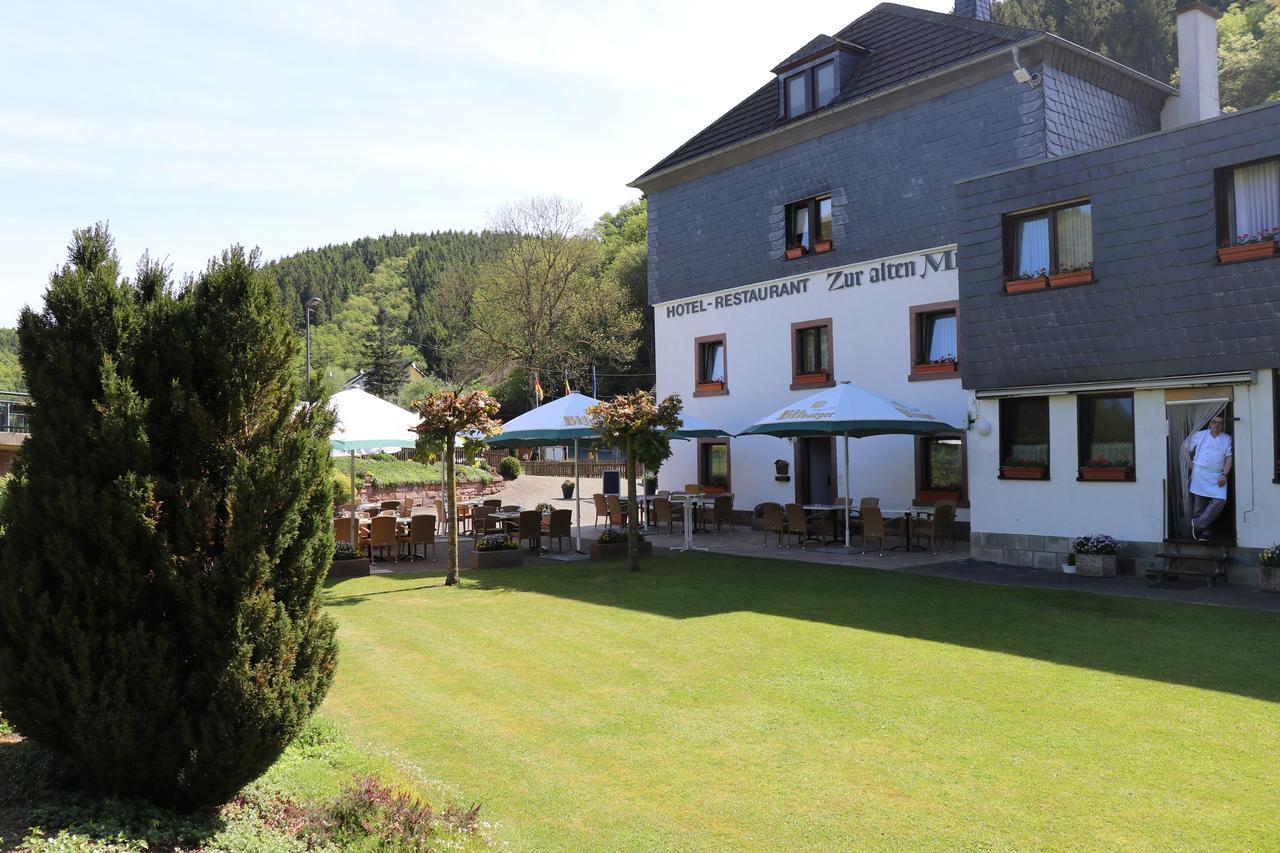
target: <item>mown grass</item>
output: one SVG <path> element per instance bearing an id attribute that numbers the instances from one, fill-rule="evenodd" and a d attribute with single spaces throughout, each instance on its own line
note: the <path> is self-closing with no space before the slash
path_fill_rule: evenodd
<path id="1" fill-rule="evenodd" d="M 357 459 L 355 465 L 357 478 L 363 478 L 371 474 L 373 478 L 373 485 L 377 487 L 398 487 L 437 484 L 441 483 L 441 473 L 439 465 L 424 465 L 416 462 L 399 460 L 391 461 L 367 459 Z M 495 475 L 474 466 L 458 465 L 455 470 L 455 476 L 458 481 L 490 483 L 496 479 Z M 346 460 L 335 463 L 335 468 L 345 474 L 349 469 Z"/>
<path id="2" fill-rule="evenodd" d="M 461 587 L 445 588 L 439 575 L 379 576 L 333 583 L 326 592 L 328 608 L 339 619 L 343 658 L 324 710 L 364 745 L 393 750 L 480 801 L 516 847 L 525 849 L 888 848 L 1262 848 L 1280 846 L 1280 813 L 1273 807 L 1280 784 L 1280 683 L 1273 666 L 1280 619 L 1273 614 L 1085 594 L 988 586 L 839 567 L 706 555 L 649 560 L 640 574 L 614 563 L 560 564 L 464 574 Z"/>

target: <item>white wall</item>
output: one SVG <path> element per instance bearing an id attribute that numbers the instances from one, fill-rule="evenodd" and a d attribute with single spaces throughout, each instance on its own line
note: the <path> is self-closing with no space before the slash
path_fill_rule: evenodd
<path id="1" fill-rule="evenodd" d="M 862 272 L 861 285 L 829 291 L 828 271 L 810 273 L 806 292 L 745 304 L 715 308 L 714 293 L 697 299 L 707 309 L 669 318 L 667 308 L 680 302 L 655 305 L 657 395 L 680 394 L 689 413 L 733 433 L 814 391 L 792 390 L 791 323 L 832 317 L 833 379 L 850 381 L 884 397 L 916 407 L 962 429 L 968 397 L 957 378 L 910 383 L 910 306 L 958 299 L 957 271 L 926 269 L 923 252 L 883 259 L 893 263 L 913 261 L 926 275 L 871 283 L 870 272 L 881 260 L 831 270 Z M 795 497 L 794 451 L 789 441 L 764 435 L 730 439 L 731 484 L 737 509 L 748 509 L 763 501 L 791 502 Z M 910 436 L 883 436 L 849 440 L 853 496 L 879 495 L 884 506 L 907 505 L 915 498 L 915 444 Z M 727 395 L 695 398 L 695 337 L 725 333 Z M 673 456 L 660 468 L 660 488 L 675 489 L 697 480 L 697 442 L 675 441 Z M 776 483 L 773 461 L 781 457 L 791 463 L 792 482 Z M 845 494 L 843 482 L 844 458 L 840 448 L 840 494 Z M 926 250 L 936 254 L 955 248 Z"/>
<path id="2" fill-rule="evenodd" d="M 1050 481 L 998 480 L 999 461 L 999 401 L 977 400 L 977 417 L 991 423 L 991 433 L 983 438 L 973 429 L 968 434 L 969 489 L 973 532 L 1067 536 L 1101 532 L 1127 541 L 1160 542 L 1164 539 L 1164 494 L 1166 471 L 1165 391 L 1160 389 L 1134 391 L 1135 443 L 1135 482 L 1080 482 L 1076 479 L 1078 463 L 1076 397 L 1069 394 L 1050 396 Z M 1259 370 L 1257 383 L 1235 385 L 1234 458 L 1237 538 L 1240 547 L 1264 547 L 1280 539 L 1280 485 L 1273 483 L 1273 384 L 1271 371 Z"/>

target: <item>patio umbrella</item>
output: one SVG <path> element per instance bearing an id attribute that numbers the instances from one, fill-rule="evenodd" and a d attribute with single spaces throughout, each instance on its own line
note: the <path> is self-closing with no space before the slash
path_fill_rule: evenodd
<path id="1" fill-rule="evenodd" d="M 576 526 L 576 550 L 581 551 L 580 479 L 578 469 L 578 440 L 583 439 L 599 439 L 599 434 L 594 430 L 586 409 L 601 402 L 587 395 L 572 392 L 564 396 L 548 402 L 505 423 L 501 432 L 487 439 L 490 446 L 502 448 L 554 445 L 560 445 L 572 440 L 574 449 L 574 463 Z"/>
<path id="2" fill-rule="evenodd" d="M 330 444 L 335 455 L 346 453 L 350 459 L 351 497 L 352 506 L 351 523 L 351 545 L 356 545 L 355 489 L 355 456 L 357 452 L 365 453 L 396 450 L 415 446 L 418 435 L 413 429 L 419 422 L 418 415 L 359 389 L 349 389 L 334 394 L 328 403 L 338 416 L 335 428 L 330 438 Z"/>
<path id="3" fill-rule="evenodd" d="M 668 433 L 670 437 L 679 439 L 708 438 L 730 436 L 730 433 L 682 411 L 679 415 L 681 426 L 677 429 Z"/>
<path id="4" fill-rule="evenodd" d="M 926 413 L 905 404 L 888 400 L 846 381 L 804 398 L 777 411 L 750 426 L 738 435 L 769 435 L 783 437 L 844 436 L 845 490 L 850 491 L 848 438 L 892 434 L 927 435 L 958 430 Z M 846 494 L 845 547 L 849 548 L 849 530 L 848 517 L 851 507 L 851 496 Z"/>

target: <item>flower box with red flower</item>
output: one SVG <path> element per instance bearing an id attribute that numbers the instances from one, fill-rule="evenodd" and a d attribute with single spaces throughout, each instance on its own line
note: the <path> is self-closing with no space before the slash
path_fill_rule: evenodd
<path id="1" fill-rule="evenodd" d="M 1275 255 L 1280 244 L 1280 226 L 1253 233 L 1241 234 L 1218 249 L 1218 261 L 1225 263 L 1258 259 Z"/>
<path id="2" fill-rule="evenodd" d="M 1012 294 L 1021 293 L 1043 289 L 1047 286 L 1048 280 L 1047 270 L 1041 269 L 1035 273 L 1022 273 L 1017 275 L 1006 277 L 1004 284 L 1005 292 Z"/>
<path id="3" fill-rule="evenodd" d="M 795 259 L 805 255 L 805 247 L 801 245 L 788 247 L 786 250 L 786 259 Z"/>
<path id="4" fill-rule="evenodd" d="M 1133 466 L 1128 460 L 1112 461 L 1104 457 L 1097 457 L 1082 464 L 1079 468 L 1079 479 L 1089 481 L 1124 481 L 1132 479 Z"/>
<path id="5" fill-rule="evenodd" d="M 824 383 L 830 381 L 830 374 L 826 371 L 820 371 L 812 373 L 806 373 L 796 374 L 794 380 L 794 384 L 799 385 Z"/>
<path id="6" fill-rule="evenodd" d="M 1046 479 L 1048 470 L 1046 464 L 1026 459 L 1009 459 L 1002 464 L 1000 470 L 1002 478 L 1007 479 L 1039 480 Z"/>
<path id="7" fill-rule="evenodd" d="M 831 251 L 832 247 L 832 241 L 828 239 L 829 240 L 821 240 L 814 243 L 813 250 L 814 253 L 823 253 Z"/>
<path id="8" fill-rule="evenodd" d="M 911 369 L 913 374 L 951 374 L 957 372 L 958 364 L 955 356 L 948 354 L 924 363 L 914 364 Z"/>
<path id="9" fill-rule="evenodd" d="M 1050 274 L 1048 281 L 1050 287 L 1057 287 L 1080 284 L 1092 283 L 1094 279 L 1093 262 L 1089 260 L 1087 264 L 1075 267 L 1070 267 Z"/>

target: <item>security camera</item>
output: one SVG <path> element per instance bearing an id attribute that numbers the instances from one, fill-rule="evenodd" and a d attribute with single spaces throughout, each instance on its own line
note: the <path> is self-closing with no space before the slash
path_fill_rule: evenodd
<path id="1" fill-rule="evenodd" d="M 1018 67 L 1013 72 L 1013 76 L 1016 82 L 1021 83 L 1026 83 L 1030 81 L 1032 77 L 1032 74 L 1022 67 Z"/>
<path id="2" fill-rule="evenodd" d="M 1037 88 L 1040 84 L 1043 76 L 1039 73 L 1031 72 L 1022 66 L 1020 61 L 1018 48 L 1015 46 L 1012 51 L 1013 61 L 1015 65 L 1015 69 L 1012 73 L 1015 81 L 1022 84 L 1026 84 L 1031 88 Z"/>

